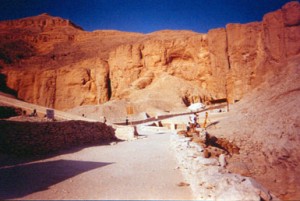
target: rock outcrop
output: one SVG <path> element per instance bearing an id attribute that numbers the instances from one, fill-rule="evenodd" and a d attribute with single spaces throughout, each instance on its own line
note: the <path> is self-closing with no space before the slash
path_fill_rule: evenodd
<path id="1" fill-rule="evenodd" d="M 108 86 L 108 67 L 105 62 L 88 60 L 74 65 L 69 65 L 56 69 L 47 69 L 42 71 L 30 70 L 25 71 L 21 70 L 16 70 L 7 72 L 7 83 L 8 87 L 18 91 L 18 97 L 28 102 L 46 106 L 58 109 L 63 109 L 77 105 L 92 104 L 99 104 L 108 101 L 109 97 L 107 90 Z M 89 67 L 81 67 L 87 65 Z"/>
<path id="2" fill-rule="evenodd" d="M 73 108 L 74 106 L 103 103 L 109 100 L 111 95 L 110 89 L 109 68 L 107 61 L 108 57 L 110 51 L 123 43 L 123 40 L 127 42 L 133 40 L 134 36 L 138 36 L 141 34 L 119 32 L 115 31 L 98 31 L 90 33 L 82 31 L 82 30 L 69 21 L 43 14 L 40 16 L 13 21 L 1 22 L 0 41 L 0 64 L 2 67 L 2 73 L 6 78 L 6 88 L 16 91 L 17 97 L 23 100 L 45 106 L 60 109 Z"/>
<path id="3" fill-rule="evenodd" d="M 299 2 L 295 1 L 285 5 L 279 10 L 265 15 L 262 21 L 245 24 L 229 24 L 224 28 L 211 30 L 206 34 L 200 34 L 188 31 L 161 31 L 149 34 L 128 33 L 115 31 L 104 31 L 86 32 L 68 20 L 43 14 L 39 16 L 17 20 L 0 22 L 0 64 L 2 68 L 2 72 L 7 78 L 7 86 L 17 92 L 18 98 L 38 104 L 59 109 L 67 109 L 82 105 L 93 104 L 100 104 L 115 99 L 126 99 L 131 101 L 130 94 L 137 93 L 153 85 L 165 74 L 187 81 L 197 88 L 195 93 L 178 94 L 183 99 L 187 99 L 190 103 L 194 95 L 198 96 L 203 101 L 226 98 L 226 92 L 230 102 L 240 100 L 244 95 L 263 81 L 266 73 L 273 70 L 273 65 L 286 62 L 289 57 L 299 54 L 300 50 L 298 43 L 300 39 L 299 12 L 300 6 Z"/>
<path id="4" fill-rule="evenodd" d="M 192 81 L 197 86 L 205 90 L 205 84 L 202 79 L 207 74 L 206 69 L 209 64 L 209 55 L 206 35 L 183 31 L 181 32 L 167 31 L 163 31 L 144 36 L 147 38 L 132 45 L 125 45 L 121 46 L 111 53 L 109 59 L 111 85 L 112 97 L 124 98 L 123 92 L 138 80 L 142 83 L 142 87 L 138 87 L 137 90 L 148 87 L 152 82 L 153 78 L 157 78 L 165 73 L 185 80 L 189 82 Z M 152 78 L 148 79 L 150 74 Z"/>

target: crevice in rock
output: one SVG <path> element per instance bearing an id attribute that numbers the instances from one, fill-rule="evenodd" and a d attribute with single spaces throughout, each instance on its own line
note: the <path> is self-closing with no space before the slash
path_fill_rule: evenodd
<path id="1" fill-rule="evenodd" d="M 55 108 L 56 97 L 57 83 L 57 73 L 56 71 L 56 75 L 54 79 L 54 86 L 53 93 L 50 103 L 50 107 Z"/>
<path id="2" fill-rule="evenodd" d="M 225 31 L 226 35 L 225 33 L 226 37 L 226 50 L 227 58 L 228 68 L 230 71 L 231 67 L 230 58 L 228 50 L 229 49 L 228 44 L 228 35 L 227 30 L 225 27 Z"/>
<path id="3" fill-rule="evenodd" d="M 187 106 L 188 107 L 191 103 L 188 97 L 187 96 L 183 96 L 185 97 L 182 97 L 182 100 L 186 107 Z"/>
<path id="4" fill-rule="evenodd" d="M 107 91 L 108 101 L 111 99 L 112 93 L 111 81 L 110 77 L 110 73 L 108 73 L 106 83 L 107 81 L 106 85 L 107 83 Z"/>
<path id="5" fill-rule="evenodd" d="M 7 77 L 6 75 L 0 73 L 0 91 L 2 91 L 3 92 L 14 96 L 17 97 L 17 91 L 14 90 L 10 88 L 6 85 L 6 81 Z"/>

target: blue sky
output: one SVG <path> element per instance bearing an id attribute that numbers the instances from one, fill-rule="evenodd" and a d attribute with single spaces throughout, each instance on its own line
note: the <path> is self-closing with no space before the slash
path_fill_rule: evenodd
<path id="1" fill-rule="evenodd" d="M 276 10 L 290 0 L 0 0 L 0 20 L 14 19 L 37 15 L 43 13 L 47 13 L 51 15 L 69 19 L 86 30 L 88 31 L 109 29 L 133 32 L 149 33 L 155 31 L 167 29 L 178 30 L 191 30 L 197 32 L 206 33 L 209 29 L 223 27 L 228 23 L 245 23 L 255 21 L 261 21 L 264 14 L 271 11 Z"/>

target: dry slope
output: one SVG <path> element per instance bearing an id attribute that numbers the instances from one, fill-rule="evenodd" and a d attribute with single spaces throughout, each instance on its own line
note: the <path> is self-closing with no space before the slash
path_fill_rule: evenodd
<path id="1" fill-rule="evenodd" d="M 299 146 L 300 140 L 300 109 L 299 105 L 300 99 L 300 82 L 299 78 L 300 72 L 300 56 L 289 59 L 288 64 L 273 66 L 274 70 L 267 80 L 250 94 L 238 103 L 232 107 L 228 117 L 209 129 L 209 132 L 217 136 L 222 136 L 235 142 L 240 148 L 241 155 L 235 155 L 229 159 L 229 165 L 228 167 L 231 171 L 253 177 L 272 191 L 278 198 L 293 200 L 300 200 L 300 195 L 299 191 L 300 185 L 299 171 L 300 159 L 300 150 Z"/>

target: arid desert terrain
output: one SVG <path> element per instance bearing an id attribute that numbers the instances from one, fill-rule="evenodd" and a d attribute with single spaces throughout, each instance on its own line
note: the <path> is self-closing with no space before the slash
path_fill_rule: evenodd
<path id="1" fill-rule="evenodd" d="M 86 31 L 69 20 L 44 14 L 15 20 L 0 21 L 0 199 L 28 200 L 37 199 L 99 199 L 234 200 L 300 200 L 300 194 L 300 146 L 300 2 L 292 1 L 279 9 L 265 14 L 261 21 L 244 24 L 227 24 L 225 28 L 211 29 L 206 34 L 183 30 L 179 31 L 164 30 L 147 34 L 108 30 Z M 192 113 L 197 113 L 199 126 L 187 131 Z M 206 106 L 193 111 L 188 106 L 200 102 Z M 47 110 L 54 112 L 54 118 L 47 117 Z"/>

